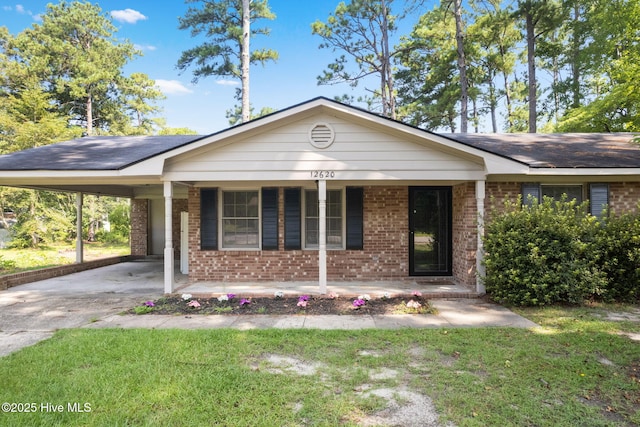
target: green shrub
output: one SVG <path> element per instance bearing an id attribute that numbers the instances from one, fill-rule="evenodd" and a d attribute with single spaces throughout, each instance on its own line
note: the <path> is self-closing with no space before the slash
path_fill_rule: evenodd
<path id="1" fill-rule="evenodd" d="M 594 252 L 599 269 L 605 273 L 608 279 L 607 291 L 604 300 L 611 301 L 637 303 L 640 299 L 640 214 L 626 214 L 619 216 L 609 216 L 596 238 Z"/>
<path id="2" fill-rule="evenodd" d="M 0 255 L 0 273 L 2 273 L 7 270 L 12 270 L 16 268 L 16 262 L 12 260 L 7 260 L 3 259 Z"/>
<path id="3" fill-rule="evenodd" d="M 491 221 L 486 227 L 484 247 L 486 252 L 484 261 L 486 269 L 485 283 L 487 292 L 498 301 L 517 305 L 538 306 L 559 303 L 581 304 L 587 298 L 602 294 L 607 284 L 605 275 L 598 269 L 593 255 L 594 241 L 601 226 L 597 219 L 587 214 L 587 204 L 545 198 L 540 204 L 535 199 L 523 206 L 520 200 L 515 203 L 506 202 L 503 213 L 491 212 Z"/>

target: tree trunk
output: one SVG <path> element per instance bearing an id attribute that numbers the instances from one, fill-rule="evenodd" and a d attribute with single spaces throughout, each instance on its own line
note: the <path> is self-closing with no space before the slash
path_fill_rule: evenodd
<path id="1" fill-rule="evenodd" d="M 93 133 L 93 122 L 92 103 L 92 99 L 91 95 L 89 95 L 86 100 L 86 132 L 87 136 L 91 136 Z"/>
<path id="2" fill-rule="evenodd" d="M 536 76 L 535 53 L 535 28 L 534 19 L 531 10 L 526 10 L 526 28 L 527 50 L 528 72 L 529 94 L 529 133 L 537 133 L 537 83 Z"/>
<path id="3" fill-rule="evenodd" d="M 494 80 L 495 75 L 489 79 L 489 83 L 490 105 L 490 112 L 492 128 L 492 133 L 497 133 L 497 109 L 496 90 Z"/>
<path id="4" fill-rule="evenodd" d="M 467 133 L 468 121 L 468 85 L 466 71 L 466 61 L 464 49 L 464 44 L 463 40 L 464 36 L 463 31 L 461 0 L 455 0 L 455 7 L 454 12 L 456 25 L 457 61 L 460 75 L 461 97 L 461 133 Z"/>
<path id="5" fill-rule="evenodd" d="M 249 95 L 250 51 L 250 0 L 242 0 L 242 38 L 241 61 L 242 98 L 242 122 L 244 123 L 250 121 L 250 100 Z"/>
<path id="6" fill-rule="evenodd" d="M 578 108 L 581 102 L 580 87 L 580 74 L 579 61 L 578 57 L 580 53 L 580 38 L 576 28 L 577 24 L 581 17 L 580 5 L 576 4 L 574 7 L 574 23 L 575 21 L 572 44 L 572 61 L 571 65 L 572 73 L 572 87 L 573 95 L 572 108 Z"/>
<path id="7" fill-rule="evenodd" d="M 381 73 L 381 91 L 383 106 L 383 114 L 395 120 L 396 118 L 393 74 L 391 68 L 391 61 L 389 45 L 388 22 L 388 11 L 385 0 L 382 0 L 381 4 L 382 10 L 382 51 L 383 49 L 381 61 L 382 62 Z"/>
<path id="8" fill-rule="evenodd" d="M 507 112 L 507 116 L 508 128 L 511 129 L 513 128 L 513 116 L 511 100 L 511 92 L 509 78 L 507 71 L 503 71 L 504 86 L 505 94 L 505 101 Z M 502 59 L 504 64 L 504 59 L 506 55 L 505 49 L 501 45 L 500 50 Z"/>

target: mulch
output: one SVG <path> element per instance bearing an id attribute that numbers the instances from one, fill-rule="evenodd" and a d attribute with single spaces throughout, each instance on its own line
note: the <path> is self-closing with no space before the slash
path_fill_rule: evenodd
<path id="1" fill-rule="evenodd" d="M 363 306 L 354 307 L 354 299 L 319 297 L 309 296 L 305 307 L 298 306 L 299 298 L 285 297 L 280 298 L 272 297 L 256 297 L 247 299 L 235 297 L 227 301 L 220 301 L 216 298 L 196 298 L 184 299 L 180 296 L 170 296 L 147 302 L 143 302 L 138 306 L 129 310 L 130 314 L 183 315 L 199 314 L 204 315 L 309 315 L 371 315 L 394 314 L 424 314 L 433 313 L 433 309 L 427 300 L 421 297 L 387 298 L 378 298 L 367 300 Z M 409 301 L 421 304 L 418 308 L 406 307 Z"/>

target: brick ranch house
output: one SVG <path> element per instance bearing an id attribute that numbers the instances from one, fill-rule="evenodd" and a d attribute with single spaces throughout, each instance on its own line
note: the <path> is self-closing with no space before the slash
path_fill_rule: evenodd
<path id="1" fill-rule="evenodd" d="M 131 197 L 131 252 L 133 256 L 163 255 L 166 293 L 174 292 L 174 267 L 177 262 L 192 282 L 318 281 L 320 292 L 325 292 L 329 281 L 415 280 L 419 278 L 445 278 L 484 293 L 481 276 L 483 220 L 492 200 L 515 199 L 521 194 L 557 196 L 566 193 L 581 200 L 590 200 L 592 213 L 599 214 L 605 204 L 615 211 L 635 210 L 640 199 L 640 147 L 632 143 L 632 134 L 434 134 L 366 111 L 319 97 L 264 117 L 206 136 L 89 137 L 0 156 L 0 185 L 75 192 L 81 209 L 83 193 Z M 82 262 L 82 241 L 78 240 L 78 262 Z"/>

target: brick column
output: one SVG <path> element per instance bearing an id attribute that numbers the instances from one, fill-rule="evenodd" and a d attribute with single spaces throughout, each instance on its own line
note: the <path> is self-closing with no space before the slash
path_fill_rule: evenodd
<path id="1" fill-rule="evenodd" d="M 130 208 L 130 219 L 131 223 L 130 242 L 131 256 L 148 256 L 148 200 L 144 199 L 131 199 Z"/>

